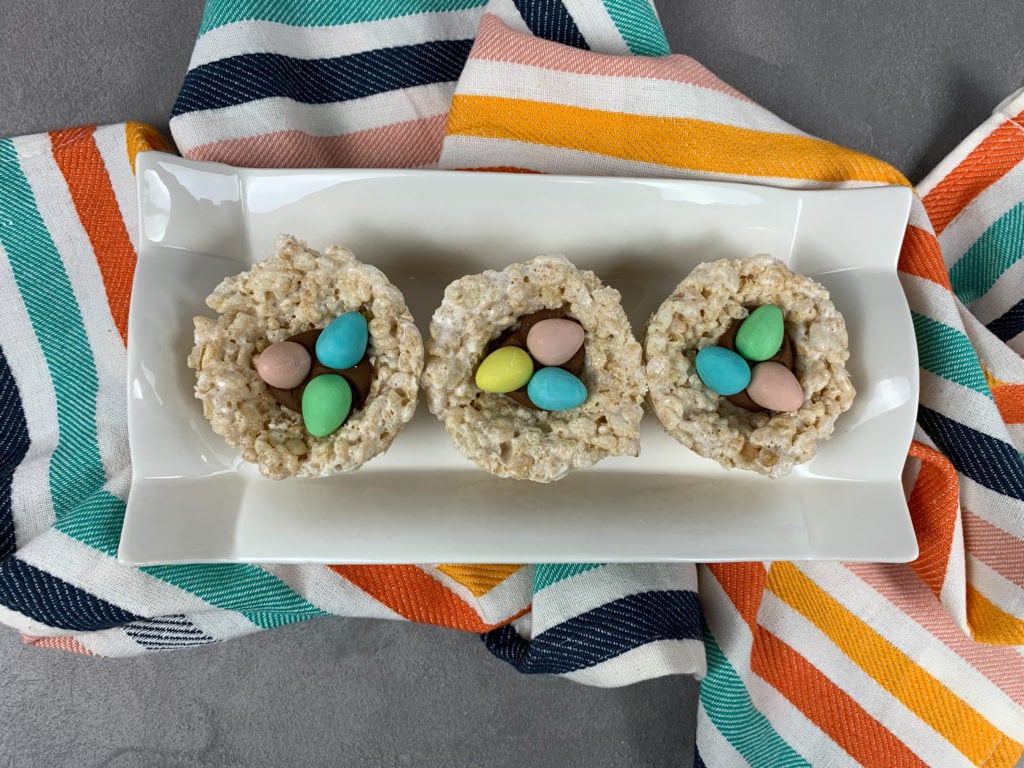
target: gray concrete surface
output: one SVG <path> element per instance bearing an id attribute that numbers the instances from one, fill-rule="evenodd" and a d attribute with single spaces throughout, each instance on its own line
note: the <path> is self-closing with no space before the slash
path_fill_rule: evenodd
<path id="1" fill-rule="evenodd" d="M 688 678 L 668 678 L 618 690 L 588 689 L 565 682 L 521 676 L 488 655 L 475 636 L 397 623 L 325 619 L 210 647 L 125 661 L 97 660 L 22 647 L 16 633 L 0 630 L 0 768 L 28 766 L 356 766 L 498 766 L 681 767 L 691 766 L 697 685 Z M 1016 1 L 919 3 L 908 0 L 758 2 L 754 0 L 657 0 L 674 51 L 692 54 L 730 83 L 805 130 L 880 156 L 917 180 L 974 128 L 1008 92 L 1024 83 L 1024 20 Z M 185 70 L 201 12 L 201 0 L 74 2 L 70 0 L 5 0 L 0 35 L 0 137 L 87 123 L 138 119 L 166 128 L 167 115 Z"/>

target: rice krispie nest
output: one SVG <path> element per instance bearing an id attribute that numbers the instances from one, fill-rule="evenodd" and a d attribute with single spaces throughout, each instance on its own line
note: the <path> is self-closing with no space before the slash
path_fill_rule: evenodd
<path id="1" fill-rule="evenodd" d="M 219 313 L 217 318 L 195 317 L 195 344 L 187 364 L 197 372 L 195 391 L 215 432 L 239 449 L 245 461 L 257 463 L 262 474 L 274 478 L 322 476 L 354 470 L 388 448 L 412 417 L 416 407 L 419 377 L 423 366 L 423 343 L 403 296 L 378 268 L 359 262 L 349 250 L 331 245 L 321 255 L 290 235 L 282 235 L 277 238 L 275 254 L 242 273 L 225 279 L 206 300 L 209 307 Z M 359 310 L 367 317 L 369 330 L 368 354 L 373 373 L 364 408 L 353 412 L 340 428 L 324 438 L 313 437 L 304 427 L 302 416 L 277 402 L 255 370 L 253 357 L 270 345 L 304 331 L 323 327 L 342 313 Z"/>
<path id="2" fill-rule="evenodd" d="M 501 271 L 490 270 L 458 279 L 446 288 L 443 302 L 432 317 L 423 381 L 428 407 L 444 423 L 457 451 L 497 476 L 545 482 L 557 481 L 573 469 L 587 467 L 608 456 L 639 454 L 639 425 L 646 388 L 641 367 L 642 352 L 620 303 L 619 291 L 603 285 L 594 272 L 577 270 L 563 255 L 547 255 L 511 265 Z M 590 394 L 584 404 L 570 411 L 532 411 L 499 394 L 483 392 L 475 385 L 475 370 L 487 352 L 489 343 L 516 324 L 521 317 L 543 309 L 563 309 L 585 329 L 586 362 L 580 377 Z"/>
<path id="3" fill-rule="evenodd" d="M 722 260 L 697 266 L 676 288 L 649 320 L 645 340 L 645 360 L 650 402 L 666 431 L 681 443 L 728 468 L 746 468 L 777 479 L 814 456 L 816 442 L 831 437 L 836 418 L 851 406 L 856 393 L 845 364 L 849 356 L 847 331 L 844 320 L 831 301 L 827 290 L 815 281 L 790 271 L 780 262 L 764 254 L 738 260 Z M 782 310 L 786 327 L 795 351 L 795 374 L 805 394 L 804 404 L 798 411 L 779 413 L 746 411 L 704 385 L 697 373 L 694 361 L 698 350 L 715 344 L 735 320 L 745 318 L 757 305 L 774 304 Z"/>

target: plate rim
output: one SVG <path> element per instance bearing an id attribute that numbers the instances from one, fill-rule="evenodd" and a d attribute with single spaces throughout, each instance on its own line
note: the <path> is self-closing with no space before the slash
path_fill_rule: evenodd
<path id="1" fill-rule="evenodd" d="M 159 246 L 146 233 L 142 189 L 146 172 L 161 163 L 168 163 L 237 177 L 243 196 L 246 179 L 252 176 L 265 177 L 292 175 L 335 175 L 342 182 L 363 178 L 443 177 L 451 180 L 452 171 L 428 169 L 274 168 L 246 168 L 184 158 L 164 152 L 141 152 L 137 158 L 137 172 L 139 240 L 137 269 L 133 278 L 133 288 L 142 271 L 143 262 L 155 257 L 148 248 Z M 508 174 L 497 172 L 473 172 L 468 178 L 485 180 L 497 178 L 527 185 L 535 183 L 623 183 L 660 186 L 667 185 L 695 185 L 740 189 L 754 189 L 799 196 L 846 195 L 884 190 L 899 190 L 904 208 L 901 218 L 908 219 L 913 196 L 912 188 L 895 185 L 839 188 L 827 187 L 809 189 L 771 186 L 748 181 L 732 180 L 647 178 L 641 177 Z M 162 563 L 213 562 L 251 563 L 396 562 L 400 561 L 305 558 L 289 556 L 269 559 L 238 556 L 219 558 L 150 560 L 136 553 L 133 539 L 129 535 L 132 492 L 129 496 L 118 554 L 118 560 L 137 565 Z M 919 368 L 916 364 L 908 368 L 912 381 L 912 407 L 907 407 L 914 415 L 905 426 L 906 442 L 908 449 L 913 439 L 919 395 Z M 692 557 L 650 559 L 646 558 L 631 559 L 627 554 L 614 562 L 730 562 L 750 560 L 748 556 L 699 560 Z M 870 559 L 865 562 L 906 562 L 918 557 L 917 537 L 912 535 L 913 553 L 909 548 L 897 559 Z M 902 239 L 893 243 L 891 265 L 886 262 L 885 270 L 899 283 L 897 266 Z M 901 289 L 901 308 L 916 353 L 916 338 L 912 332 L 912 318 L 906 295 Z M 131 363 L 131 334 L 134 302 L 129 309 L 129 339 L 127 375 L 130 386 L 133 370 Z M 135 470 L 134 451 L 130 442 L 133 461 L 131 488 L 135 489 L 136 483 L 153 479 L 139 476 Z M 802 560 L 835 560 L 840 558 L 811 556 L 792 558 Z M 479 562 L 481 558 L 464 558 L 456 562 Z M 899 483 L 899 472 L 887 481 Z M 511 562 L 539 562 L 514 558 Z M 558 562 L 570 561 L 575 558 L 569 557 Z M 906 523 L 911 522 L 907 510 Z"/>

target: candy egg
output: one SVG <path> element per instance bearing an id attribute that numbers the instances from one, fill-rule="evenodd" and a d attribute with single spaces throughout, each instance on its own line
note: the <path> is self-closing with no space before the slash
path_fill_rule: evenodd
<path id="1" fill-rule="evenodd" d="M 476 385 L 482 390 L 494 393 L 505 393 L 521 388 L 529 381 L 534 369 L 533 361 L 525 350 L 514 346 L 506 346 L 495 350 L 482 361 L 477 370 L 475 377 Z"/>
<path id="2" fill-rule="evenodd" d="M 537 362 L 545 366 L 559 366 L 569 361 L 583 345 L 585 334 L 583 327 L 573 320 L 554 318 L 538 322 L 531 327 L 527 335 L 526 344 L 529 352 Z"/>
<path id="3" fill-rule="evenodd" d="M 545 367 L 536 371 L 527 385 L 527 394 L 534 405 L 545 410 L 552 411 L 568 410 L 583 405 L 588 395 L 586 387 L 577 377 L 562 368 L 554 367 Z"/>
<path id="4" fill-rule="evenodd" d="M 799 410 L 804 402 L 804 393 L 798 380 L 785 366 L 775 362 L 763 362 L 754 366 L 747 389 L 747 394 L 757 405 L 770 410 L 783 412 Z"/>
<path id="5" fill-rule="evenodd" d="M 324 374 L 314 378 L 306 385 L 301 402 L 303 421 L 308 432 L 316 437 L 324 437 L 330 434 L 343 424 L 350 412 L 352 404 L 352 392 L 348 381 L 342 376 L 335 374 Z"/>
<path id="6" fill-rule="evenodd" d="M 272 387 L 280 389 L 291 389 L 300 385 L 308 374 L 311 367 L 311 358 L 307 350 L 301 345 L 292 341 L 284 341 L 270 344 L 255 360 L 255 369 L 262 380 Z"/>
<path id="7" fill-rule="evenodd" d="M 712 346 L 701 349 L 697 354 L 695 363 L 698 375 L 706 386 L 718 394 L 727 396 L 736 394 L 746 388 L 750 381 L 751 374 L 749 364 L 736 353 L 723 347 Z"/>
<path id="8" fill-rule="evenodd" d="M 361 313 L 353 311 L 345 313 L 337 317 L 325 328 L 317 339 L 315 347 L 317 359 L 325 366 L 338 369 L 345 369 L 356 365 L 365 355 L 368 343 L 368 323 Z"/>
<path id="9" fill-rule="evenodd" d="M 755 309 L 743 322 L 737 331 L 734 344 L 737 351 L 748 360 L 757 361 L 769 360 L 781 349 L 784 332 L 783 312 L 776 305 L 764 305 Z"/>

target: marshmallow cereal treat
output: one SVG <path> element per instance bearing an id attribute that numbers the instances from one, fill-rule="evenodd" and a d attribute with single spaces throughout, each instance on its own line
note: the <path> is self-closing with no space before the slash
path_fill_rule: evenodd
<path id="1" fill-rule="evenodd" d="M 639 425 L 646 388 L 641 367 L 641 347 L 635 339 L 616 290 L 604 285 L 593 272 L 579 270 L 562 255 L 548 255 L 461 278 L 449 284 L 431 322 L 423 384 L 429 410 L 442 420 L 457 450 L 493 475 L 545 483 L 559 480 L 572 470 L 588 467 L 608 456 L 639 455 Z"/>
<path id="2" fill-rule="evenodd" d="M 269 478 L 312 477 L 356 470 L 372 457 L 386 451 L 414 414 L 423 362 L 423 342 L 401 293 L 378 268 L 359 262 L 349 250 L 332 245 L 319 254 L 295 238 L 284 234 L 277 239 L 275 253 L 246 272 L 224 279 L 206 300 L 217 317 L 194 317 L 194 345 L 187 363 L 196 373 L 195 393 L 212 428 Z"/>
<path id="3" fill-rule="evenodd" d="M 675 289 L 650 319 L 644 336 L 645 368 L 651 407 L 667 432 L 684 445 L 727 468 L 744 468 L 777 479 L 813 457 L 817 443 L 832 436 L 837 418 L 850 407 L 856 394 L 846 364 L 849 355 L 846 325 L 823 286 L 765 255 L 735 260 L 721 260 L 697 266 Z"/>

